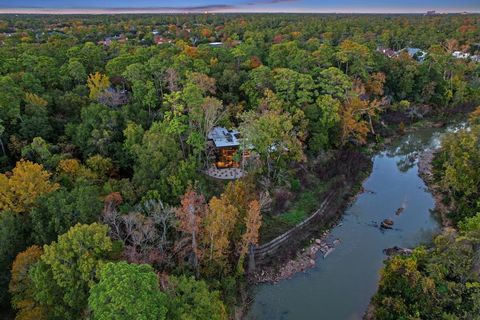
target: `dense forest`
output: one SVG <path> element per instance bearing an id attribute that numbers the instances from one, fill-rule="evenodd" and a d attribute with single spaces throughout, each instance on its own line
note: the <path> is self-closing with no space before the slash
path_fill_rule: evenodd
<path id="1" fill-rule="evenodd" d="M 344 152 L 363 154 L 386 136 L 402 132 L 409 124 L 428 116 L 449 117 L 480 103 L 480 15 L 392 15 L 204 14 L 198 15 L 0 16 L 0 310 L 9 310 L 0 316 L 22 319 L 233 319 L 248 278 L 248 257 L 253 247 L 302 221 L 317 207 L 319 192 L 333 186 L 336 178 L 324 172 L 338 172 L 335 159 Z M 478 119 L 473 114 L 471 128 L 448 138 L 437 160 L 437 176 L 448 188 L 449 198 L 456 208 L 450 218 L 461 230 L 437 237 L 435 250 L 418 249 L 412 257 L 388 260 L 377 297 L 377 319 L 463 319 L 478 313 L 479 281 L 469 268 L 476 263 L 475 249 L 478 245 L 479 177 Z M 236 131 L 241 142 L 229 161 L 243 178 L 225 181 L 208 175 L 208 170 L 216 165 L 218 155 L 210 135 L 217 127 Z"/>

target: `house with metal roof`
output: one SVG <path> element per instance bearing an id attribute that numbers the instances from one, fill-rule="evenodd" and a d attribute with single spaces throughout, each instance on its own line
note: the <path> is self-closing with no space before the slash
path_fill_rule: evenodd
<path id="1" fill-rule="evenodd" d="M 220 169 L 225 168 L 239 167 L 240 163 L 235 159 L 240 146 L 240 133 L 235 130 L 229 130 L 225 128 L 221 127 L 214 127 L 207 135 L 208 140 L 212 143 L 214 148 L 215 162 L 215 166 Z"/>

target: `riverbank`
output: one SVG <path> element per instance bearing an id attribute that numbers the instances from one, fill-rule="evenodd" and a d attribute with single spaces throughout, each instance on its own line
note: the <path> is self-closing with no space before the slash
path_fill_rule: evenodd
<path id="1" fill-rule="evenodd" d="M 329 231 L 325 231 L 322 236 L 312 241 L 310 245 L 297 253 L 296 257 L 288 261 L 278 268 L 269 267 L 271 268 L 266 268 L 254 273 L 251 278 L 251 282 L 255 284 L 264 283 L 276 283 L 282 280 L 288 279 L 297 273 L 304 272 L 310 268 L 314 267 L 316 263 L 317 254 L 322 254 L 325 258 L 334 250 L 335 246 L 340 240 L 336 239 L 335 241 L 328 241 L 329 237 Z"/>
<path id="2" fill-rule="evenodd" d="M 330 160 L 332 165 L 318 166 L 316 170 L 317 177 L 326 177 L 331 187 L 328 192 L 324 192 L 317 200 L 317 210 L 300 223 L 268 242 L 263 244 L 256 250 L 255 259 L 256 269 L 248 278 L 249 283 L 254 284 L 269 282 L 274 283 L 291 277 L 297 273 L 305 271 L 315 266 L 315 260 L 320 254 L 326 258 L 340 241 L 329 237 L 329 229 L 337 225 L 345 210 L 362 191 L 362 183 L 370 174 L 372 167 L 372 158 L 357 150 L 343 150 Z M 268 248 L 268 253 L 264 253 L 264 248 Z M 277 244 L 278 240 L 282 242 Z"/>
<path id="3" fill-rule="evenodd" d="M 418 156 L 417 166 L 418 168 L 418 175 L 423 181 L 427 190 L 431 194 L 434 199 L 434 212 L 438 213 L 441 218 L 442 226 L 444 226 L 444 214 L 447 210 L 444 206 L 442 200 L 443 198 L 437 184 L 434 183 L 433 164 L 433 160 L 438 149 L 427 149 Z M 391 257 L 397 255 L 400 251 L 402 255 L 409 255 L 413 252 L 411 248 L 398 248 L 401 249 L 396 251 L 397 247 L 384 250 L 386 254 L 386 259 L 391 259 Z M 375 307 L 372 302 L 370 302 L 362 318 L 364 320 L 375 320 Z M 390 250 L 390 254 L 386 253 Z"/>
<path id="4" fill-rule="evenodd" d="M 342 218 L 345 208 L 349 207 L 357 198 L 361 194 L 365 191 L 362 185 L 365 179 L 369 177 L 371 167 L 371 163 L 369 169 L 362 175 L 357 176 L 355 181 L 350 181 L 351 185 L 347 191 L 348 195 L 342 201 L 337 212 L 335 214 L 335 218 L 327 225 L 319 225 L 319 231 L 310 235 L 309 240 L 293 244 L 284 249 L 285 253 L 272 258 L 268 263 L 262 264 L 260 268 L 248 278 L 250 284 L 269 283 L 274 283 L 291 278 L 297 273 L 301 273 L 315 267 L 315 259 L 320 255 L 324 256 L 326 252 L 330 253 L 335 249 L 331 238 L 329 241 L 329 229 L 335 227 Z M 422 128 L 441 128 L 447 125 L 444 120 L 433 121 L 425 119 L 420 123 L 415 123 L 401 132 L 397 132 L 384 139 L 381 143 L 373 145 L 365 151 L 366 155 L 370 156 L 379 151 L 385 149 L 392 144 L 392 142 L 408 134 L 413 133 Z M 416 153 L 410 156 L 409 162 L 414 163 L 418 157 L 419 174 L 425 181 L 432 172 L 431 163 L 432 153 Z M 436 191 L 436 187 L 432 183 L 433 180 L 429 180 L 428 187 L 434 196 L 438 212 L 447 212 L 448 208 L 442 208 L 441 193 Z M 377 221 L 371 225 L 381 226 L 380 221 Z M 340 159 L 336 159 L 332 162 L 338 163 Z M 344 166 L 344 171 L 351 171 L 352 167 L 345 170 Z M 343 173 L 336 172 L 337 176 Z M 441 221 L 447 221 L 443 217 Z"/>
<path id="5" fill-rule="evenodd" d="M 379 271 L 382 267 L 387 254 L 397 250 L 384 251 L 388 248 L 412 248 L 422 245 L 428 245 L 441 230 L 440 220 L 431 213 L 435 207 L 435 200 L 420 175 L 425 173 L 423 164 L 429 163 L 423 151 L 435 149 L 446 132 L 456 130 L 459 126 L 449 123 L 436 123 L 431 121 L 428 126 L 418 127 L 406 130 L 405 134 L 389 141 L 379 150 L 374 150 L 371 156 L 374 164 L 371 174 L 363 183 L 363 189 L 359 188 L 349 199 L 347 209 L 339 212 L 342 224 L 335 223 L 325 234 L 330 240 L 337 239 L 341 241 L 325 259 L 319 250 L 311 262 L 313 255 L 309 251 L 313 242 L 304 242 L 304 249 L 290 259 L 298 261 L 298 268 L 292 268 L 291 262 L 285 262 L 289 266 L 288 270 L 279 268 L 281 276 L 286 274 L 289 280 L 279 281 L 278 277 L 264 274 L 268 283 L 263 283 L 251 288 L 250 297 L 255 299 L 250 303 L 246 319 L 277 319 L 281 317 L 289 319 L 320 317 L 325 318 L 344 318 L 361 319 L 368 306 L 370 299 L 377 290 Z M 378 227 L 378 223 L 390 219 L 395 223 L 392 230 L 384 230 Z M 400 250 L 402 254 L 408 254 L 409 250 Z M 299 270 L 298 274 L 292 274 L 292 270 Z"/>
<path id="6" fill-rule="evenodd" d="M 441 223 L 442 231 L 451 230 L 453 223 L 446 215 L 453 209 L 446 205 L 444 199 L 445 196 L 440 185 L 435 179 L 434 162 L 435 158 L 440 150 L 440 146 L 436 146 L 433 148 L 429 148 L 419 154 L 417 163 L 418 171 L 418 176 L 423 180 L 425 187 L 434 199 L 434 208 L 432 212 L 438 219 Z M 401 250 L 391 250 L 392 254 L 387 254 L 387 259 L 389 259 L 393 256 L 399 254 L 408 256 L 413 252 L 411 248 L 398 248 Z M 363 317 L 363 320 L 374 320 L 375 309 L 374 305 L 370 303 Z M 446 125 L 444 122 L 438 122 L 433 124 L 431 127 L 440 128 Z"/>
<path id="7" fill-rule="evenodd" d="M 434 150 L 428 150 L 420 155 L 418 163 L 419 176 L 423 179 L 429 191 L 435 199 L 435 207 L 434 211 L 439 217 L 442 223 L 442 227 L 451 227 L 453 224 L 451 220 L 447 217 L 447 213 L 453 209 L 446 205 L 444 199 L 444 194 L 441 187 L 435 179 L 434 172 L 433 162 L 435 157 L 438 152 L 438 149 Z"/>
<path id="8" fill-rule="evenodd" d="M 363 172 L 364 176 L 359 176 L 350 187 L 349 195 L 341 199 L 342 203 L 335 215 L 335 219 L 331 220 L 328 225 L 321 225 L 309 235 L 308 241 L 298 241 L 285 248 L 285 254 L 280 253 L 249 276 L 248 280 L 251 290 L 255 285 L 272 284 L 282 285 L 286 279 L 291 279 L 298 274 L 309 273 L 324 259 L 328 259 L 331 253 L 336 254 L 338 244 L 344 243 L 344 239 L 333 236 L 331 232 L 339 225 L 339 221 L 343 219 L 345 211 L 360 198 L 367 196 L 375 196 L 375 192 L 363 190 L 363 183 L 370 175 L 372 167 L 372 157 L 379 153 L 385 153 L 390 156 L 398 154 L 397 145 L 399 140 L 403 140 L 405 136 L 416 135 L 416 132 L 430 129 L 442 131 L 452 122 L 457 122 L 459 118 L 464 118 L 463 113 L 449 119 L 439 118 L 426 118 L 408 125 L 406 128 L 395 128 L 385 137 L 363 149 L 361 153 L 369 159 L 369 169 Z M 414 152 L 406 154 L 406 162 L 411 166 L 419 164 L 419 174 L 425 175 L 432 171 L 431 166 L 423 166 L 431 163 L 431 155 L 429 159 L 422 146 L 427 140 L 412 139 Z M 321 168 L 319 176 L 323 178 L 343 174 L 336 170 L 330 170 L 329 165 L 324 164 Z M 378 226 L 382 219 L 377 219 L 375 223 L 367 222 L 382 233 L 394 234 L 400 232 L 397 228 L 393 230 L 381 230 Z M 342 162 L 344 171 L 354 171 L 355 165 L 346 170 L 345 159 L 349 160 L 348 156 L 343 159 L 337 159 L 331 160 L 335 167 Z M 248 295 L 249 302 L 245 306 L 249 311 L 252 301 L 252 291 Z M 399 208 L 404 206 L 404 200 L 392 211 L 394 217 Z M 438 194 L 424 185 L 423 189 L 427 189 L 434 194 Z M 436 197 L 434 203 L 442 203 Z M 402 146 L 399 154 L 405 151 Z M 430 215 L 428 208 L 426 214 Z M 432 186 L 431 182 L 426 185 Z M 333 240 L 337 240 L 335 245 Z M 382 251 L 387 247 L 382 247 Z M 322 263 L 322 268 L 326 267 Z M 408 146 L 412 145 L 409 141 Z"/>

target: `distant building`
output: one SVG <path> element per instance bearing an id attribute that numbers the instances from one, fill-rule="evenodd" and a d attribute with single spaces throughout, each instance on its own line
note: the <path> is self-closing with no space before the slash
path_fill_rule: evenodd
<path id="1" fill-rule="evenodd" d="M 107 47 L 111 45 L 112 41 L 116 41 L 120 43 L 127 43 L 125 42 L 129 39 L 123 34 L 119 34 L 121 35 L 117 35 L 106 37 L 102 40 L 98 42 L 99 45 L 103 45 Z"/>
<path id="2" fill-rule="evenodd" d="M 106 47 L 110 46 L 112 41 L 111 37 L 108 37 L 104 38 L 105 39 L 99 41 L 98 44 L 101 45 L 105 46 Z"/>
<path id="3" fill-rule="evenodd" d="M 390 58 L 393 58 L 398 56 L 397 52 L 396 52 L 393 50 L 388 48 L 378 47 L 376 51 Z"/>
<path id="4" fill-rule="evenodd" d="M 425 59 L 428 53 L 419 48 L 413 48 L 407 47 L 397 52 L 397 54 L 400 54 L 402 52 L 407 52 L 409 56 L 416 60 L 420 62 L 423 62 Z"/>
<path id="5" fill-rule="evenodd" d="M 427 11 L 426 14 L 427 16 L 436 15 L 436 11 L 434 10 L 430 10 L 432 11 Z"/>
<path id="6" fill-rule="evenodd" d="M 460 59 L 466 59 L 470 57 L 470 53 L 466 53 L 461 51 L 454 51 L 452 54 L 453 57 Z"/>
<path id="7" fill-rule="evenodd" d="M 211 46 L 214 47 L 221 47 L 223 46 L 223 42 L 212 42 L 208 44 Z"/>
<path id="8" fill-rule="evenodd" d="M 155 44 L 159 45 L 167 43 L 172 43 L 172 40 L 170 39 L 165 38 L 159 35 L 155 35 L 153 40 Z"/>

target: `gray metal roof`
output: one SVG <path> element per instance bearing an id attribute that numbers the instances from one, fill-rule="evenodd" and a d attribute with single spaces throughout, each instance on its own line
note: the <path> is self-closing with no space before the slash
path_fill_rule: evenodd
<path id="1" fill-rule="evenodd" d="M 239 136 L 239 132 L 235 130 L 228 130 L 222 127 L 214 127 L 208 134 L 207 136 L 209 140 L 212 140 L 217 148 L 226 147 L 235 147 L 240 145 Z"/>

